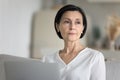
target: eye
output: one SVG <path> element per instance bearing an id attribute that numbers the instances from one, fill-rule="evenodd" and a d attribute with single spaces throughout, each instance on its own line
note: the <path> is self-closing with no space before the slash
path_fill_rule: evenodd
<path id="1" fill-rule="evenodd" d="M 81 22 L 79 21 L 77 21 L 76 24 L 81 24 Z"/>
<path id="2" fill-rule="evenodd" d="M 70 23 L 70 21 L 64 21 L 64 23 Z"/>

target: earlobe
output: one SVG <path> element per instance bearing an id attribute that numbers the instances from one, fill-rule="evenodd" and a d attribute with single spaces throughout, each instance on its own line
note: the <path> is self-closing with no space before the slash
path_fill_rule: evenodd
<path id="1" fill-rule="evenodd" d="M 56 27 L 55 25 L 57 32 L 60 32 L 59 27 L 59 26 L 56 22 Z"/>

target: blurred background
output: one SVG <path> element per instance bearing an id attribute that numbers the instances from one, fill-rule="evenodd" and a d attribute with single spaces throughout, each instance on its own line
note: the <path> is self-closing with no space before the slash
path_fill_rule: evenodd
<path id="1" fill-rule="evenodd" d="M 83 39 L 80 40 L 82 44 L 91 48 L 98 49 L 102 51 L 104 52 L 102 53 L 112 53 L 110 54 L 117 53 L 115 52 L 120 53 L 120 4 L 120 0 L 0 0 L 0 54 L 6 54 L 30 58 L 39 58 L 43 55 L 50 53 L 52 53 L 62 48 L 63 46 L 63 40 L 59 39 L 56 34 L 54 28 L 54 18 L 57 11 L 63 6 L 67 4 L 73 4 L 83 8 L 87 16 L 88 23 L 88 27 L 87 32 Z"/>

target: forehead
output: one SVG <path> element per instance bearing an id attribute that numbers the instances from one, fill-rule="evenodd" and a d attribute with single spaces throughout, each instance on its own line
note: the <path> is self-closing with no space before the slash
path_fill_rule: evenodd
<path id="1" fill-rule="evenodd" d="M 82 14 L 78 11 L 67 11 L 62 15 L 62 19 L 67 18 L 73 18 L 82 19 Z"/>

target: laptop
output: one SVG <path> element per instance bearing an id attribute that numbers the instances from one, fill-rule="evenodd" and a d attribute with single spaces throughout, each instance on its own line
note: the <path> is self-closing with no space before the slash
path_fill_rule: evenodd
<path id="1" fill-rule="evenodd" d="M 5 67 L 6 80 L 59 80 L 59 73 L 57 65 L 54 63 L 43 63 L 39 61 L 38 62 L 36 61 L 8 61 L 4 63 Z"/>

